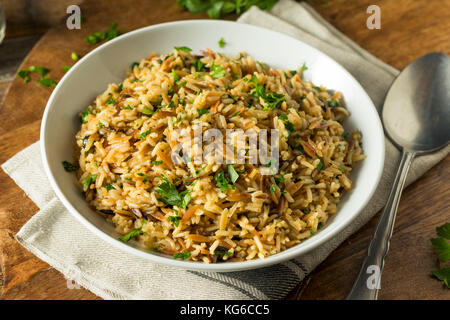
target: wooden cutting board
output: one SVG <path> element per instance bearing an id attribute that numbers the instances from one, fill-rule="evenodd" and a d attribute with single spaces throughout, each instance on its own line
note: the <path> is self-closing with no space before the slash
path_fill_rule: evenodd
<path id="1" fill-rule="evenodd" d="M 440 282 L 430 277 L 430 271 L 436 268 L 436 262 L 429 240 L 433 236 L 435 227 L 449 220 L 450 179 L 449 156 L 404 192 L 382 284 L 381 298 L 450 298 L 449 291 L 444 290 Z M 365 27 L 366 9 L 373 2 L 369 0 L 352 1 L 336 0 L 327 2 L 321 1 L 309 1 L 321 15 L 352 39 L 384 61 L 400 69 L 416 58 L 430 51 L 450 52 L 450 2 L 418 0 L 377 1 L 382 11 L 382 30 L 369 30 Z M 49 67 L 51 79 L 59 80 L 63 74 L 62 66 L 73 64 L 70 55 L 73 51 L 82 56 L 96 47 L 85 43 L 84 37 L 93 32 L 107 30 L 110 22 L 118 23 L 118 28 L 127 31 L 153 24 L 176 20 L 205 18 L 205 15 L 196 15 L 183 11 L 174 0 L 135 0 L 131 1 L 100 0 L 96 1 L 79 1 L 85 21 L 81 30 L 68 30 L 64 23 L 48 31 L 33 48 L 24 61 L 23 68 L 35 65 Z M 38 207 L 0 170 L 0 265 L 3 272 L 2 299 L 99 299 L 85 289 L 69 290 L 61 274 L 25 250 L 15 241 L 14 236 L 24 223 L 38 211 Z M 40 119 L 52 89 L 39 85 L 33 74 L 32 81 L 26 84 L 17 77 L 13 80 L 0 108 L 0 164 L 25 147 L 39 139 Z M 374 219 L 359 232 L 343 244 L 310 276 L 309 280 L 289 296 L 294 299 L 303 298 L 312 299 L 345 297 L 356 275 L 376 223 Z"/>

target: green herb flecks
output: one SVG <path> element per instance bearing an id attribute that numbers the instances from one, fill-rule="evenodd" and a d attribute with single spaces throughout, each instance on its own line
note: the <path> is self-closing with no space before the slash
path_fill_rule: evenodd
<path id="1" fill-rule="evenodd" d="M 226 192 L 229 189 L 234 189 L 234 185 L 230 184 L 226 176 L 225 175 L 224 171 L 219 171 L 215 176 L 216 183 L 217 187 L 219 187 L 222 192 Z"/>
<path id="2" fill-rule="evenodd" d="M 123 242 L 127 242 L 131 240 L 131 239 L 136 237 L 142 234 L 144 234 L 144 231 L 142 230 L 142 226 L 141 228 L 135 229 L 130 232 L 119 238 L 119 240 Z M 144 226 L 146 222 L 145 220 L 142 222 Z"/>
<path id="3" fill-rule="evenodd" d="M 79 166 L 77 165 L 75 165 L 67 161 L 63 161 L 62 164 L 64 168 L 65 171 L 68 172 L 73 172 L 79 169 Z"/>
<path id="4" fill-rule="evenodd" d="M 221 67 L 220 65 L 216 65 L 213 63 L 211 67 L 211 75 L 213 78 L 218 79 L 224 77 L 226 73 L 226 70 Z"/>
<path id="5" fill-rule="evenodd" d="M 139 139 L 141 140 L 145 140 L 145 139 L 151 132 L 151 130 L 148 130 L 144 132 L 139 135 Z"/>
<path id="6" fill-rule="evenodd" d="M 178 51 L 190 52 L 193 50 L 190 48 L 185 46 L 181 46 L 179 47 L 173 47 Z"/>
<path id="7" fill-rule="evenodd" d="M 120 31 L 115 28 L 117 28 L 117 24 L 115 23 L 111 23 L 109 28 L 107 31 L 103 32 L 95 32 L 85 38 L 85 41 L 90 44 L 95 44 L 105 40 L 106 41 L 108 41 L 116 37 L 122 33 Z"/>
<path id="8" fill-rule="evenodd" d="M 238 179 L 239 177 L 239 175 L 236 170 L 235 170 L 233 165 L 229 164 L 227 167 L 228 174 L 232 183 L 234 184 Z"/>
<path id="9" fill-rule="evenodd" d="M 189 251 L 185 250 L 182 252 L 180 252 L 173 255 L 174 259 L 179 259 L 184 260 L 188 259 L 191 255 L 191 253 Z"/>
<path id="10" fill-rule="evenodd" d="M 205 108 L 202 108 L 197 110 L 198 114 L 198 118 L 200 118 L 202 115 L 210 113 L 209 112 L 209 110 Z"/>
<path id="11" fill-rule="evenodd" d="M 218 42 L 218 46 L 221 48 L 223 48 L 226 44 L 226 42 L 223 38 L 222 36 Z"/>
<path id="12" fill-rule="evenodd" d="M 155 191 L 163 197 L 158 199 L 159 200 L 164 203 L 170 205 L 177 206 L 181 208 L 185 209 L 190 201 L 191 197 L 190 193 L 193 191 L 187 189 L 181 192 L 179 192 L 169 179 L 168 177 L 163 177 L 163 183 L 159 184 L 157 189 Z"/>

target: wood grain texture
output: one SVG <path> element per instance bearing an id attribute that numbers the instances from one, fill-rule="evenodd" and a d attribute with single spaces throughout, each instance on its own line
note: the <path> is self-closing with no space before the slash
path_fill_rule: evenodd
<path id="1" fill-rule="evenodd" d="M 436 258 L 432 251 L 429 239 L 434 236 L 434 228 L 449 220 L 450 172 L 450 155 L 404 192 L 384 273 L 380 299 L 450 299 L 449 291 L 444 290 L 440 282 L 430 277 L 430 271 L 436 268 Z M 450 2 L 435 0 L 391 0 L 375 1 L 382 8 L 382 30 L 368 30 L 365 26 L 367 5 L 374 4 L 371 0 L 346 1 L 342 0 L 329 1 L 327 5 L 320 1 L 311 0 L 310 4 L 330 22 L 349 37 L 384 61 L 400 69 L 416 58 L 430 51 L 440 51 L 450 54 L 450 37 L 448 33 L 450 25 Z M 38 209 L 4 172 L 0 171 L 0 266 L 4 273 L 2 299 L 97 299 L 95 295 L 83 289 L 68 290 L 66 281 L 62 275 L 23 249 L 14 238 L 15 233 Z M 154 1 L 134 0 L 135 7 L 125 1 L 107 0 L 92 1 L 71 1 L 80 4 L 86 20 L 81 31 L 69 31 L 64 26 L 54 28 L 45 34 L 25 59 L 23 66 L 42 65 L 51 68 L 51 78 L 58 79 L 64 74 L 60 67 L 71 63 L 70 54 L 73 50 L 82 55 L 95 48 L 83 42 L 83 37 L 93 32 L 107 29 L 109 22 L 118 22 L 119 28 L 128 31 L 147 25 L 168 21 L 205 17 L 182 11 L 175 1 Z M 39 85 L 34 81 L 27 84 L 15 77 L 0 109 L 0 164 L 26 146 L 39 139 L 40 119 L 51 89 Z M 324 261 L 310 276 L 306 281 L 289 295 L 289 299 L 342 299 L 347 294 L 358 271 L 377 221 L 376 216 L 358 232 L 347 240 Z M 48 11 L 52 18 L 52 22 L 40 22 L 36 15 L 26 28 L 22 30 L 13 24 L 12 35 L 27 34 L 34 27 L 38 32 L 61 20 L 60 9 Z M 20 11 L 20 4 L 27 0 L 6 0 L 7 13 Z M 8 84 L 8 80 L 0 81 L 0 97 Z M 18 21 L 26 18 L 18 13 L 11 16 Z M 5 56 L 0 45 L 0 63 Z M 46 0 L 40 2 L 53 3 L 57 0 Z"/>

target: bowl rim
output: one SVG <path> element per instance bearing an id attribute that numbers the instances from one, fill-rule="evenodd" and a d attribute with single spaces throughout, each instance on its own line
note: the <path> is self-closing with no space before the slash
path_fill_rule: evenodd
<path id="1" fill-rule="evenodd" d="M 373 111 L 376 124 L 378 137 L 376 139 L 380 141 L 380 150 L 378 150 L 379 162 L 378 167 L 373 168 L 376 172 L 372 187 L 363 200 L 358 203 L 353 214 L 345 218 L 330 232 L 321 236 L 319 232 L 316 236 L 316 241 L 312 241 L 303 245 L 299 244 L 287 250 L 265 258 L 238 262 L 231 262 L 212 264 L 174 259 L 170 256 L 161 256 L 144 251 L 119 241 L 91 223 L 75 208 L 64 194 L 55 179 L 47 157 L 46 132 L 49 114 L 55 105 L 54 100 L 61 85 L 79 65 L 75 64 L 61 79 L 53 91 L 46 105 L 42 119 L 40 134 L 40 143 L 41 155 L 45 172 L 54 191 L 59 199 L 73 216 L 93 233 L 108 243 L 125 252 L 135 255 L 148 261 L 187 270 L 219 272 L 241 271 L 266 267 L 287 261 L 312 251 L 332 239 L 358 217 L 372 197 L 380 181 L 384 167 L 385 153 L 385 145 L 383 127 L 377 111 L 371 99 L 358 81 L 340 64 L 323 52 L 302 41 L 283 33 L 258 26 L 232 21 L 197 19 L 162 23 L 141 28 L 128 32 L 97 47 L 84 56 L 80 62 L 118 41 L 133 35 L 172 26 L 190 24 L 237 24 L 243 27 L 270 33 L 290 41 L 296 41 L 332 61 L 349 79 L 354 81 L 355 86 L 367 100 L 370 104 L 369 108 Z"/>

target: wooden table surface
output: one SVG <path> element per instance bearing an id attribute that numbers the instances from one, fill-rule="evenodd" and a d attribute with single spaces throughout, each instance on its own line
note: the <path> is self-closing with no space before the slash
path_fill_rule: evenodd
<path id="1" fill-rule="evenodd" d="M 25 57 L 25 67 L 33 64 L 50 67 L 54 79 L 62 77 L 61 65 L 72 63 L 68 57 L 73 50 L 82 55 L 94 48 L 83 42 L 84 35 L 107 28 L 107 23 L 114 21 L 127 31 L 146 25 L 175 20 L 201 18 L 205 16 L 183 12 L 173 0 L 137 1 L 143 4 L 139 10 L 123 1 L 107 0 L 90 1 L 48 0 L 33 2 L 22 0 L 3 0 L 8 20 L 7 38 L 0 48 L 0 98 L 4 98 L 0 110 L 0 164 L 5 161 L 24 147 L 39 139 L 40 118 L 51 90 L 32 83 L 25 85 L 13 75 Z M 323 17 L 364 48 L 382 60 L 399 69 L 403 68 L 413 60 L 428 52 L 440 51 L 450 55 L 450 1 L 432 0 L 359 0 L 355 1 L 337 0 L 332 1 L 310 0 L 309 2 Z M 450 221 L 450 156 L 448 156 L 403 192 L 389 254 L 383 274 L 379 299 L 450 299 L 450 290 L 445 289 L 441 283 L 430 276 L 430 271 L 439 267 L 429 239 L 435 236 L 435 227 Z M 95 295 L 84 289 L 68 290 L 64 276 L 25 250 L 14 239 L 14 235 L 20 228 L 38 209 L 4 172 L 0 170 L 0 255 L 2 299 L 99 299 Z M 346 296 L 356 276 L 378 219 L 378 215 L 341 245 L 300 285 L 289 295 L 288 299 L 341 299 Z M 63 26 L 66 6 L 74 3 L 80 3 L 83 13 L 88 18 L 81 31 L 70 32 Z M 381 30 L 369 30 L 365 27 L 366 9 L 370 4 L 377 4 L 382 10 Z"/>

